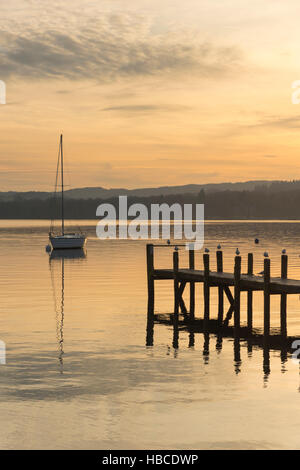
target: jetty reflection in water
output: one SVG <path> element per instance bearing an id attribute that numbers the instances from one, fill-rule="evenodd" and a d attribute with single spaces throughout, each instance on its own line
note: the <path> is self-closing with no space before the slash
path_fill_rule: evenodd
<path id="1" fill-rule="evenodd" d="M 56 333 L 58 345 L 58 356 L 61 374 L 63 374 L 64 339 L 64 334 L 63 330 L 64 326 L 65 304 L 65 263 L 71 263 L 75 260 L 81 260 L 86 258 L 86 249 L 67 249 L 65 250 L 53 250 L 49 257 L 49 263 L 53 293 L 56 324 Z M 57 264 L 60 270 L 57 274 L 56 270 Z M 58 288 L 56 282 L 60 281 L 60 285 Z"/>
<path id="2" fill-rule="evenodd" d="M 264 386 L 268 386 L 267 385 L 271 371 L 270 351 L 280 351 L 281 373 L 285 373 L 288 359 L 294 351 L 291 344 L 300 337 L 288 337 L 277 334 L 275 329 L 274 334 L 270 336 L 268 341 L 262 334 L 254 330 L 249 334 L 246 327 L 243 334 L 239 337 L 235 336 L 233 327 L 218 327 L 217 320 L 210 320 L 208 326 L 203 320 L 195 319 L 192 321 L 187 321 L 182 315 L 177 321 L 173 314 L 158 314 L 154 315 L 148 315 L 147 322 L 146 347 L 154 347 L 154 330 L 155 324 L 162 325 L 171 326 L 173 331 L 172 343 L 174 351 L 174 357 L 177 357 L 180 340 L 180 333 L 183 335 L 188 333 L 188 347 L 193 348 L 195 344 L 195 336 L 202 333 L 203 339 L 203 358 L 204 364 L 209 364 L 210 349 L 214 347 L 216 351 L 220 354 L 222 350 L 224 339 L 232 343 L 233 351 L 233 364 L 236 375 L 242 371 L 242 363 L 241 348 L 245 348 L 249 360 L 252 356 L 253 348 L 262 349 L 262 366 Z"/>

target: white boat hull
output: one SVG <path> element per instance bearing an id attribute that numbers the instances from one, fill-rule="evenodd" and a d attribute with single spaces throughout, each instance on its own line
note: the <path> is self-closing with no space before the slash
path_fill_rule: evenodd
<path id="1" fill-rule="evenodd" d="M 83 235 L 63 235 L 61 236 L 50 236 L 49 239 L 53 249 L 82 249 L 84 246 L 86 242 L 86 237 Z"/>

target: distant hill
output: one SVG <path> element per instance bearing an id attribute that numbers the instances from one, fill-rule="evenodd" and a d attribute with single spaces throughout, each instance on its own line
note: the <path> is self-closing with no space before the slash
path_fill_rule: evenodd
<path id="1" fill-rule="evenodd" d="M 118 195 L 128 195 L 129 204 L 142 203 L 151 211 L 151 204 L 191 204 L 195 208 L 198 203 L 205 203 L 205 219 L 300 219 L 300 181 L 252 181 L 250 182 L 214 184 L 202 185 L 192 185 L 128 190 L 128 189 L 84 188 L 66 191 L 65 206 L 65 218 L 72 219 L 95 219 L 97 207 L 103 202 L 110 203 L 118 207 Z M 60 198 L 53 199 L 50 192 L 29 192 L 22 193 L 12 192 L 0 193 L 0 219 L 40 219 L 59 218 L 61 213 Z"/>
<path id="2" fill-rule="evenodd" d="M 87 188 L 73 189 L 66 191 L 66 197 L 77 199 L 98 198 L 103 199 L 107 199 L 121 195 L 124 195 L 140 197 L 148 197 L 161 195 L 184 194 L 197 193 L 204 189 L 207 192 L 213 192 L 227 190 L 253 190 L 258 186 L 268 186 L 273 182 L 265 181 L 250 181 L 238 183 L 203 184 L 201 185 L 193 184 L 177 186 L 165 186 L 152 188 L 130 189 L 121 188 L 107 189 L 101 187 L 97 188 Z"/>
<path id="3" fill-rule="evenodd" d="M 300 218 L 300 181 L 288 182 L 260 182 L 212 185 L 194 185 L 160 188 L 151 188 L 143 190 L 106 190 L 102 188 L 86 188 L 69 191 L 70 197 L 66 197 L 64 208 L 65 219 L 96 219 L 97 206 L 104 202 L 112 204 L 117 208 L 119 194 L 128 194 L 128 204 L 139 203 L 145 204 L 150 214 L 152 205 L 165 203 L 170 206 L 174 204 L 192 204 L 195 213 L 196 204 L 205 203 L 205 219 L 270 219 L 295 220 Z M 51 193 L 40 193 L 36 192 L 18 193 L 10 192 L 5 195 L 11 199 L 0 198 L 0 219 L 43 219 L 60 218 L 61 210 L 60 198 L 50 198 Z M 103 197 L 103 190 L 105 195 L 110 197 Z"/>
<path id="4" fill-rule="evenodd" d="M 274 187 L 277 191 L 291 189 L 296 187 L 300 187 L 300 181 L 272 181 L 258 180 L 256 181 L 251 181 L 232 183 L 199 184 L 193 184 L 177 186 L 166 186 L 150 188 L 129 189 L 123 188 L 116 188 L 108 189 L 101 187 L 90 187 L 71 189 L 65 191 L 65 197 L 72 199 L 108 199 L 122 195 L 127 195 L 131 197 L 147 197 L 164 195 L 183 194 L 194 194 L 203 190 L 207 193 L 226 191 L 252 191 L 258 188 L 267 188 Z M 11 201 L 20 198 L 24 200 L 35 199 L 46 200 L 53 194 L 50 192 L 44 192 L 34 191 L 24 192 L 10 191 L 8 192 L 0 192 L 0 200 L 5 201 Z"/>

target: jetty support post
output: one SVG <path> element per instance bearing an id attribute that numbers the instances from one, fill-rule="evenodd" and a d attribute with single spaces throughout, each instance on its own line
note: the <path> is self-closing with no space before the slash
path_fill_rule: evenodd
<path id="1" fill-rule="evenodd" d="M 247 322 L 248 332 L 252 334 L 253 324 L 253 292 L 250 288 L 247 292 Z M 248 253 L 248 260 L 247 273 L 250 277 L 251 276 L 253 275 L 253 253 Z"/>
<path id="2" fill-rule="evenodd" d="M 269 338 L 270 330 L 270 258 L 266 257 L 264 260 L 264 337 L 266 341 Z"/>
<path id="3" fill-rule="evenodd" d="M 174 325 L 178 324 L 179 308 L 179 295 L 180 297 L 179 288 L 179 281 L 178 277 L 179 263 L 179 255 L 177 250 L 176 249 L 173 253 L 173 263 L 174 283 Z"/>
<path id="4" fill-rule="evenodd" d="M 210 258 L 208 253 L 204 253 L 203 255 L 204 273 L 204 280 L 203 284 L 204 288 L 204 327 L 207 327 L 209 322 L 210 312 L 210 291 L 209 278 L 209 274 Z"/>
<path id="5" fill-rule="evenodd" d="M 147 272 L 148 292 L 148 318 L 154 316 L 154 249 L 153 244 L 147 244 L 146 248 L 147 264 Z"/>
<path id="6" fill-rule="evenodd" d="M 270 362 L 270 348 L 268 340 L 266 340 L 265 342 L 264 340 L 263 351 L 263 365 L 264 377 L 263 379 L 264 383 L 264 387 L 266 387 L 269 379 L 270 371 L 271 373 Z"/>
<path id="7" fill-rule="evenodd" d="M 286 338 L 287 334 L 287 295 L 288 294 L 284 293 L 279 297 L 281 297 L 280 302 L 280 312 L 281 332 L 281 336 L 285 338 Z M 287 279 L 288 269 L 288 257 L 286 254 L 282 254 L 281 259 L 281 278 L 283 279 Z"/>
<path id="8" fill-rule="evenodd" d="M 241 256 L 237 255 L 239 256 L 235 256 L 234 271 L 234 329 L 235 335 L 239 336 L 240 330 L 240 289 L 241 267 Z"/>
<path id="9" fill-rule="evenodd" d="M 195 310 L 195 282 L 191 281 L 190 284 L 190 309 L 189 307 L 190 318 L 192 319 L 194 318 Z M 189 267 L 190 271 L 195 269 L 195 254 L 194 245 L 190 243 L 189 250 Z"/>
<path id="10" fill-rule="evenodd" d="M 224 293 L 223 289 L 220 285 L 218 288 L 218 322 L 219 326 L 221 326 L 223 322 L 224 310 Z M 217 272 L 223 272 L 223 253 L 221 250 L 217 250 L 216 254 L 217 266 Z"/>

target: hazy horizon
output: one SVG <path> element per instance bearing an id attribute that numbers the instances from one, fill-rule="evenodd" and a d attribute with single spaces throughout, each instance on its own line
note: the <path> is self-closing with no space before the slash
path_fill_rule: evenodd
<path id="1" fill-rule="evenodd" d="M 252 179 L 241 181 L 222 181 L 218 182 L 212 181 L 213 182 L 196 183 L 198 182 L 174 185 L 170 184 L 171 185 L 166 184 L 149 186 L 134 186 L 130 187 L 129 185 L 125 187 L 118 186 L 110 187 L 106 187 L 102 185 L 90 186 L 74 186 L 68 185 L 65 189 L 65 191 L 72 190 L 77 190 L 100 189 L 109 191 L 119 189 L 131 191 L 138 190 L 142 190 L 166 188 L 180 188 L 192 186 L 229 185 L 241 185 L 249 183 L 271 183 L 275 182 L 286 183 L 291 183 L 300 181 L 300 177 L 299 179 L 289 179 L 284 180 L 276 179 Z M 22 190 L 11 188 L 13 189 L 0 190 L 0 194 L 2 192 L 53 192 L 53 187 L 52 189 L 42 190 L 34 188 Z"/>

